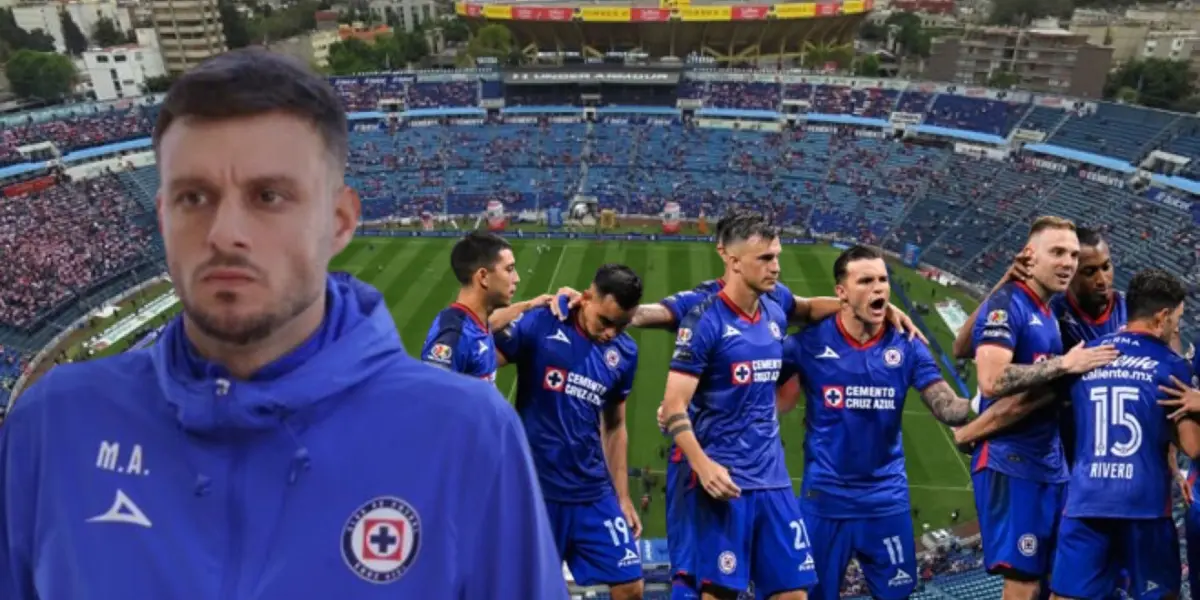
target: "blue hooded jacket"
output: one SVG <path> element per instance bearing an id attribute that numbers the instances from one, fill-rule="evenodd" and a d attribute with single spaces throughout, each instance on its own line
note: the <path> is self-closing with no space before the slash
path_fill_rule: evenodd
<path id="1" fill-rule="evenodd" d="M 298 349 L 243 382 L 195 355 L 178 318 L 168 325 L 156 347 L 99 360 L 57 367 L 19 399 L 0 431 L 0 598 L 7 600 L 194 599 L 217 600 L 322 598 L 505 599 L 566 599 L 566 587 L 525 437 L 514 411 L 490 384 L 428 366 L 406 355 L 383 297 L 370 287 L 340 273 L 327 279 L 327 315 L 317 333 Z"/>

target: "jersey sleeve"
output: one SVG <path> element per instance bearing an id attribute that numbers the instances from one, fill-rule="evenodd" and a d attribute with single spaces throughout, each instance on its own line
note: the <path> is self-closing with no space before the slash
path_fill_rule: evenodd
<path id="1" fill-rule="evenodd" d="M 681 323 L 683 319 L 698 302 L 702 295 L 692 290 L 685 290 L 663 298 L 660 302 L 670 313 L 675 324 Z"/>
<path id="2" fill-rule="evenodd" d="M 1020 312 L 1020 308 L 1014 300 L 1011 288 L 1005 286 L 987 298 L 985 309 L 980 311 L 973 329 L 973 345 L 976 349 L 983 345 L 995 345 L 1011 350 L 1016 347 Z"/>
<path id="3" fill-rule="evenodd" d="M 621 378 L 617 387 L 610 391 L 610 401 L 617 403 L 624 402 L 632 392 L 634 382 L 638 363 L 637 352 L 635 348 L 628 358 L 622 370 Z"/>
<path id="4" fill-rule="evenodd" d="M 802 343 L 800 339 L 800 334 L 795 334 L 784 337 L 783 343 L 782 362 L 780 374 L 778 380 L 779 384 L 783 384 L 793 375 L 800 373 L 800 363 Z"/>
<path id="5" fill-rule="evenodd" d="M 519 316 L 507 326 L 493 336 L 497 351 L 504 356 L 508 363 L 518 362 L 522 357 L 524 350 L 528 345 L 533 336 L 532 330 L 536 327 L 537 312 L 528 312 Z"/>
<path id="6" fill-rule="evenodd" d="M 940 367 L 927 346 L 919 340 L 912 341 L 913 358 L 911 363 L 910 382 L 915 389 L 922 391 L 935 384 L 944 380 Z"/>
<path id="7" fill-rule="evenodd" d="M 478 529 L 474 529 L 473 544 L 476 554 L 467 564 L 471 564 L 461 598 L 482 598 L 494 595 L 497 590 L 504 590 L 514 598 L 568 600 L 565 581 L 562 575 L 562 564 L 555 542 L 527 440 L 514 411 L 510 411 L 511 415 L 503 420 L 490 462 L 497 467 L 488 474 L 487 481 L 476 490 L 479 494 Z"/>
<path id="8" fill-rule="evenodd" d="M 769 295 L 783 310 L 785 317 L 790 320 L 794 315 L 796 308 L 795 296 L 791 290 L 782 282 L 778 282 L 773 290 Z"/>
<path id="9" fill-rule="evenodd" d="M 469 353 L 461 351 L 460 346 L 462 339 L 463 318 L 449 318 L 447 312 L 438 317 L 422 349 L 421 356 L 422 361 L 441 368 L 457 372 L 466 372 L 470 358 Z"/>
<path id="10" fill-rule="evenodd" d="M 714 329 L 712 313 L 695 308 L 682 321 L 678 330 L 675 348 L 670 365 L 670 370 L 688 374 L 699 377 L 707 367 L 716 345 L 719 341 Z"/>

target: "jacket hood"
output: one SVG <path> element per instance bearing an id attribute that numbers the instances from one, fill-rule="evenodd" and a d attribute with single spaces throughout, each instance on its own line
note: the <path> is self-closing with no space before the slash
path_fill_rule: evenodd
<path id="1" fill-rule="evenodd" d="M 382 295 L 372 287 L 344 273 L 327 275 L 326 292 L 326 314 L 319 329 L 301 346 L 260 370 L 248 380 L 233 380 L 226 369 L 199 356 L 186 336 L 181 316 L 175 318 L 167 326 L 152 352 L 157 382 L 183 429 L 196 433 L 214 433 L 224 430 L 261 430 L 283 426 L 287 418 L 326 399 L 330 399 L 367 380 L 405 354 L 397 329 Z"/>

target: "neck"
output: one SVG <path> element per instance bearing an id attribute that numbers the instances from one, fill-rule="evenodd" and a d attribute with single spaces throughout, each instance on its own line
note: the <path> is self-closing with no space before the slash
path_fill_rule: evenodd
<path id="1" fill-rule="evenodd" d="M 493 309 L 486 300 L 485 294 L 480 291 L 473 288 L 462 288 L 457 295 L 455 302 L 468 308 L 481 320 L 485 321 L 491 313 Z"/>
<path id="2" fill-rule="evenodd" d="M 1125 330 L 1128 333 L 1134 333 L 1146 335 L 1161 339 L 1163 338 L 1161 327 L 1157 327 L 1150 323 L 1143 321 L 1131 321 L 1127 323 Z"/>
<path id="3" fill-rule="evenodd" d="M 839 314 L 840 321 L 845 332 L 858 342 L 865 342 L 873 338 L 882 328 L 883 324 L 877 324 L 869 323 L 858 318 L 849 306 L 844 306 L 842 310 Z"/>
<path id="4" fill-rule="evenodd" d="M 1080 308 L 1091 317 L 1100 317 L 1108 307 L 1111 301 L 1111 295 L 1104 296 L 1103 300 L 1098 302 L 1093 301 L 1088 298 L 1072 295 Z"/>
<path id="5" fill-rule="evenodd" d="M 1048 303 L 1051 298 L 1054 294 L 1034 278 L 1030 278 L 1024 284 L 1044 303 Z"/>
<path id="6" fill-rule="evenodd" d="M 747 315 L 754 316 L 757 311 L 760 294 L 751 288 L 741 279 L 736 277 L 731 279 L 727 279 L 723 290 L 726 296 L 740 309 Z"/>
<path id="7" fill-rule="evenodd" d="M 316 301 L 302 312 L 264 339 L 247 344 L 235 344 L 214 338 L 200 330 L 185 313 L 184 320 L 185 335 L 200 356 L 227 369 L 235 379 L 248 379 L 261 369 L 291 352 L 311 337 L 320 326 L 325 314 L 326 298 L 323 292 Z"/>

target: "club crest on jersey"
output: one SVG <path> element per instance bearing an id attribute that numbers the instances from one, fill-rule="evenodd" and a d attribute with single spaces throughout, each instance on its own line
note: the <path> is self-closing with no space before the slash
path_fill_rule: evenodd
<path id="1" fill-rule="evenodd" d="M 682 344 L 688 344 L 692 338 L 692 333 L 691 329 L 687 328 L 680 328 L 677 334 L 677 343 Z"/>
<path id="2" fill-rule="evenodd" d="M 730 551 L 723 551 L 718 558 L 718 566 L 721 572 L 726 575 L 730 575 L 736 570 L 737 564 L 736 556 Z"/>
<path id="3" fill-rule="evenodd" d="M 825 407 L 835 409 L 843 409 L 845 400 L 845 390 L 844 386 L 823 386 L 822 391 Z"/>
<path id="4" fill-rule="evenodd" d="M 1007 312 L 1003 310 L 993 310 L 988 313 L 987 318 L 987 324 L 993 326 L 1000 326 L 1006 324 L 1008 320 Z"/>
<path id="5" fill-rule="evenodd" d="M 750 383 L 753 378 L 753 372 L 751 363 L 747 361 L 737 362 L 731 364 L 731 374 L 733 385 L 745 385 Z"/>
<path id="6" fill-rule="evenodd" d="M 553 367 L 547 367 L 544 374 L 543 386 L 547 390 L 557 392 L 562 392 L 565 388 L 565 384 L 567 380 L 567 373 L 565 370 Z"/>
<path id="7" fill-rule="evenodd" d="M 616 368 L 620 363 L 620 357 L 618 352 L 614 349 L 608 349 L 605 353 L 605 361 L 607 365 L 611 368 Z"/>
<path id="8" fill-rule="evenodd" d="M 452 356 L 452 350 L 448 345 L 439 343 L 433 346 L 430 351 L 430 358 L 437 361 L 448 362 Z"/>
<path id="9" fill-rule="evenodd" d="M 773 337 L 777 339 L 781 339 L 782 335 L 779 326 L 773 321 L 769 323 L 769 329 Z"/>
<path id="10" fill-rule="evenodd" d="M 413 507 L 403 500 L 395 497 L 377 497 L 360 506 L 351 516 L 344 525 L 341 539 L 342 555 L 348 567 L 362 579 L 371 583 L 384 584 L 393 582 L 401 577 L 411 568 L 417 557 L 421 539 L 421 525 L 419 517 Z"/>
<path id="11" fill-rule="evenodd" d="M 1036 555 L 1038 546 L 1037 538 L 1032 534 L 1023 534 L 1018 541 L 1018 549 L 1021 554 L 1027 557 L 1032 557 Z"/>
<path id="12" fill-rule="evenodd" d="M 885 364 L 889 367 L 899 367 L 903 360 L 903 355 L 900 349 L 895 347 L 890 347 L 885 350 L 883 356 Z"/>

